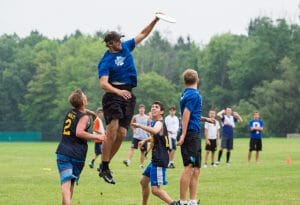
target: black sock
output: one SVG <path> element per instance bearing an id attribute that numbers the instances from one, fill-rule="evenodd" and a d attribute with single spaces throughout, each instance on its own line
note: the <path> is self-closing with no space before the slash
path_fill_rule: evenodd
<path id="1" fill-rule="evenodd" d="M 105 170 L 109 170 L 109 161 L 102 161 L 102 169 Z"/>
<path id="2" fill-rule="evenodd" d="M 230 152 L 229 150 L 226 154 L 226 162 L 229 163 L 230 159 Z"/>
<path id="3" fill-rule="evenodd" d="M 222 154 L 223 151 L 221 150 L 219 150 L 218 157 L 218 161 L 220 161 Z"/>
<path id="4" fill-rule="evenodd" d="M 94 164 L 94 161 L 96 160 L 92 159 L 91 163 Z"/>

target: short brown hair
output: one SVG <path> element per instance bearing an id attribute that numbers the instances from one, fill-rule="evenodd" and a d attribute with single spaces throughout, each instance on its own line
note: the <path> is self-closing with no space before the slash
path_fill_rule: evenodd
<path id="1" fill-rule="evenodd" d="M 169 110 L 176 110 L 176 107 L 175 106 L 171 106 L 170 105 Z"/>
<path id="2" fill-rule="evenodd" d="M 162 103 L 159 101 L 155 101 L 151 104 L 154 105 L 155 104 L 160 106 L 160 110 L 163 111 L 164 111 L 164 107 Z"/>
<path id="3" fill-rule="evenodd" d="M 139 108 L 144 107 L 145 109 L 145 105 L 143 104 L 139 104 Z"/>
<path id="4" fill-rule="evenodd" d="M 79 109 L 83 104 L 83 93 L 81 89 L 76 89 L 78 90 L 73 91 L 69 97 L 68 99 L 70 104 L 76 109 Z"/>
<path id="5" fill-rule="evenodd" d="M 197 71 L 193 69 L 187 69 L 183 72 L 182 76 L 183 76 L 184 83 L 187 85 L 192 85 L 199 82 L 199 79 Z"/>

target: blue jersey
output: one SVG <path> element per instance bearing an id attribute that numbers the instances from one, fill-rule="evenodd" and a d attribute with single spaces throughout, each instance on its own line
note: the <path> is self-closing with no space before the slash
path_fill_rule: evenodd
<path id="1" fill-rule="evenodd" d="M 200 132 L 200 128 L 202 109 L 202 98 L 200 94 L 197 89 L 191 88 L 186 88 L 182 94 L 180 101 L 181 116 L 182 114 L 183 116 L 184 109 L 187 108 L 190 112 L 190 118 L 188 124 L 187 131 L 196 132 Z"/>
<path id="2" fill-rule="evenodd" d="M 222 137 L 229 138 L 233 138 L 234 134 L 234 130 L 233 132 L 235 126 L 235 122 L 237 122 L 237 118 L 236 118 L 232 116 L 223 115 L 222 119 L 221 120 L 223 128 L 222 131 Z"/>
<path id="3" fill-rule="evenodd" d="M 135 66 L 133 57 L 131 53 L 135 47 L 135 41 L 136 40 L 132 39 L 121 43 L 123 44 L 122 45 L 122 50 L 116 53 L 112 53 L 108 51 L 106 51 L 104 55 L 100 61 L 98 65 L 98 76 L 99 78 L 103 76 L 108 76 L 108 80 L 110 83 L 115 82 L 126 83 L 124 84 L 130 85 L 133 87 L 137 87 L 137 74 Z"/>
<path id="4" fill-rule="evenodd" d="M 254 120 L 252 120 L 249 122 L 249 126 L 250 130 L 252 128 L 259 127 L 263 128 L 264 126 L 264 122 L 261 120 L 260 119 L 256 120 L 252 119 Z M 261 139 L 262 137 L 262 131 L 256 130 L 252 130 L 250 133 L 250 137 L 254 139 Z"/>

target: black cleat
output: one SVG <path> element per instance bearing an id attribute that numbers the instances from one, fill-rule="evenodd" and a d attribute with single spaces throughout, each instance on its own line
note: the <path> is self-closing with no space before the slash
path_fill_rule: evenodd
<path id="1" fill-rule="evenodd" d="M 125 161 L 124 159 L 123 164 L 128 167 L 129 165 L 128 161 L 126 159 Z"/>
<path id="2" fill-rule="evenodd" d="M 99 177 L 102 177 L 105 181 L 106 182 L 111 184 L 115 184 L 116 183 L 113 178 L 111 174 L 111 171 L 109 170 L 103 170 L 100 166 L 99 171 Z"/>

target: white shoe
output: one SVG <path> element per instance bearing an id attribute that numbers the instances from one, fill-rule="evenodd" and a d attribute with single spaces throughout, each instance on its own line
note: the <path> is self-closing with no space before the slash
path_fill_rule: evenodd
<path id="1" fill-rule="evenodd" d="M 218 166 L 216 164 L 212 164 L 211 166 L 212 168 L 216 168 Z"/>
<path id="2" fill-rule="evenodd" d="M 142 164 L 140 165 L 139 166 L 140 169 L 144 169 L 144 167 Z"/>
<path id="3" fill-rule="evenodd" d="M 219 165 L 220 163 L 220 161 L 216 161 L 215 165 Z"/>
<path id="4" fill-rule="evenodd" d="M 231 165 L 230 162 L 227 162 L 226 165 L 229 166 Z"/>
<path id="5" fill-rule="evenodd" d="M 205 164 L 204 163 L 203 168 L 207 168 L 207 164 Z"/>

